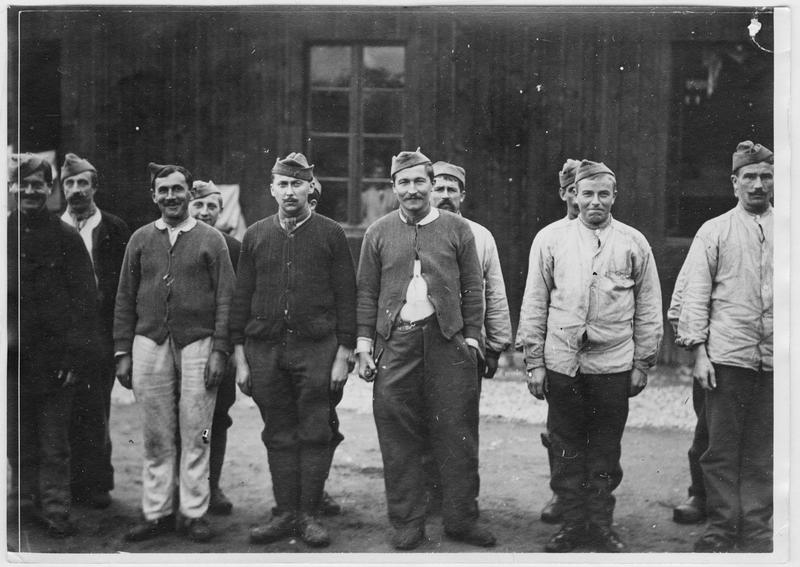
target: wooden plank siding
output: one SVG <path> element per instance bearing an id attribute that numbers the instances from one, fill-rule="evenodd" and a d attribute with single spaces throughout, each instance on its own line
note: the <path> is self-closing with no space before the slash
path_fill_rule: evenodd
<path id="1" fill-rule="evenodd" d="M 515 325 L 525 282 L 529 246 L 537 230 L 564 215 L 564 206 L 557 196 L 557 173 L 566 157 L 604 160 L 618 174 L 619 192 L 614 216 L 644 232 L 655 250 L 666 303 L 689 242 L 666 239 L 666 182 L 672 84 L 671 42 L 740 39 L 748 17 L 744 9 L 682 11 L 650 8 L 585 9 L 583 15 L 565 7 L 318 7 L 246 6 L 219 8 L 116 8 L 25 10 L 18 30 L 15 11 L 9 11 L 10 57 L 15 57 L 17 32 L 24 41 L 59 38 L 61 65 L 61 157 L 69 150 L 90 158 L 101 174 L 100 206 L 116 213 L 138 228 L 158 213 L 148 194 L 147 161 L 185 163 L 198 178 L 241 184 L 241 204 L 250 223 L 276 210 L 267 190 L 270 169 L 278 155 L 304 148 L 307 46 L 316 42 L 400 43 L 406 46 L 406 93 L 403 128 L 405 148 L 421 147 L 430 157 L 460 163 L 468 170 L 465 215 L 490 228 L 497 241 Z M 16 131 L 13 95 L 9 99 L 9 133 Z M 666 340 L 663 360 L 681 359 Z M 9 63 L 9 86 L 16 85 L 14 60 Z"/>

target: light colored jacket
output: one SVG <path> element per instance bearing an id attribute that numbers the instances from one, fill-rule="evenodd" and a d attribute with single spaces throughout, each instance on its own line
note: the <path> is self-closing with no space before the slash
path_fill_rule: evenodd
<path id="1" fill-rule="evenodd" d="M 485 310 L 484 324 L 481 336 L 481 343 L 485 348 L 498 352 L 503 352 L 510 346 L 512 339 L 512 327 L 504 280 L 499 259 L 496 243 L 490 231 L 481 225 L 470 220 L 466 219 L 474 236 L 478 258 L 483 271 Z"/>
<path id="2" fill-rule="evenodd" d="M 688 348 L 705 342 L 710 360 L 714 363 L 759 370 L 771 371 L 773 362 L 773 280 L 774 216 L 771 208 L 762 216 L 750 215 L 738 204 L 734 209 L 706 222 L 698 231 L 686 258 L 687 280 L 683 292 L 683 302 L 678 325 L 677 343 Z"/>
<path id="3" fill-rule="evenodd" d="M 634 367 L 645 370 L 654 365 L 663 333 L 660 286 L 656 266 L 649 244 L 642 234 L 630 227 L 611 218 L 609 223 L 598 236 L 578 219 L 539 233 L 532 244 L 529 270 L 520 319 L 520 327 L 527 370 L 543 367 L 572 377 L 579 371 L 588 374 L 606 374 L 626 371 Z"/>
<path id="4" fill-rule="evenodd" d="M 687 262 L 685 261 L 680 270 L 675 282 L 669 308 L 667 312 L 667 318 L 672 328 L 673 333 L 677 335 L 677 329 L 682 307 L 683 295 L 687 277 Z"/>

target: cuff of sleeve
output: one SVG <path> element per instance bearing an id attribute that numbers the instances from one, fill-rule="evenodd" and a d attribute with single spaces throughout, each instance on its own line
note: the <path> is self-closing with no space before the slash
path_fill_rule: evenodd
<path id="1" fill-rule="evenodd" d="M 115 340 L 115 352 L 122 353 L 130 353 L 132 350 L 132 340 L 126 339 L 120 340 Z"/>
<path id="2" fill-rule="evenodd" d="M 465 338 L 465 340 L 468 346 L 470 346 L 478 350 L 480 350 L 480 346 L 478 340 L 475 340 L 477 339 L 470 337 Z"/>
<path id="3" fill-rule="evenodd" d="M 115 351 L 114 356 L 115 359 L 117 359 L 123 356 L 131 354 L 129 353 L 131 352 L 123 351 Z"/>
<path id="4" fill-rule="evenodd" d="M 634 360 L 633 365 L 633 367 L 646 373 L 653 366 L 644 360 Z"/>
<path id="5" fill-rule="evenodd" d="M 350 333 L 337 333 L 337 338 L 338 344 L 348 349 L 353 349 L 355 345 L 356 341 L 354 336 Z"/>
<path id="6" fill-rule="evenodd" d="M 469 339 L 475 340 L 477 344 L 479 349 L 480 342 L 481 330 L 480 328 L 466 327 L 465 326 L 463 334 L 466 340 L 471 340 Z"/>
<path id="7" fill-rule="evenodd" d="M 213 339 L 212 350 L 220 351 L 226 354 L 226 355 L 230 354 L 231 348 L 229 341 L 225 339 Z"/>
<path id="8" fill-rule="evenodd" d="M 356 343 L 355 353 L 358 354 L 363 352 L 368 354 L 371 353 L 373 345 L 373 340 L 369 338 L 363 337 L 358 337 Z"/>

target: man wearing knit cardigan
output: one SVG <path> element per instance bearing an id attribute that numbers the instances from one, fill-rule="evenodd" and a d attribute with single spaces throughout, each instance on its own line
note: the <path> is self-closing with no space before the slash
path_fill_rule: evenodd
<path id="1" fill-rule="evenodd" d="M 321 498 L 333 455 L 332 446 L 341 439 L 331 425 L 335 404 L 347 379 L 347 362 L 355 343 L 355 273 L 344 231 L 336 222 L 312 211 L 309 206 L 313 168 L 301 153 L 292 153 L 278 160 L 272 170 L 271 193 L 278 205 L 278 213 L 253 224 L 244 235 L 231 318 L 231 338 L 235 348 L 238 384 L 243 393 L 252 396 L 260 410 L 264 423 L 262 438 L 267 450 L 276 508 L 270 521 L 251 530 L 250 541 L 256 543 L 268 543 L 297 533 L 306 544 L 313 547 L 328 546 L 330 538 L 319 518 Z"/>
<path id="2" fill-rule="evenodd" d="M 433 184 L 433 169 L 430 160 L 420 152 L 402 152 L 392 160 L 391 174 L 400 209 L 377 220 L 366 230 L 359 263 L 357 308 L 359 375 L 369 381 L 374 380 L 374 413 L 383 459 L 389 518 L 394 530 L 391 542 L 396 549 L 407 550 L 419 546 L 425 539 L 426 504 L 423 456 L 428 445 L 440 469 L 443 489 L 442 512 L 446 536 L 477 546 L 494 546 L 496 538 L 478 523 L 478 414 L 479 384 L 477 370 L 481 329 L 484 320 L 483 275 L 476 251 L 474 237 L 467 222 L 455 214 L 431 207 L 429 197 Z"/>
<path id="3" fill-rule="evenodd" d="M 132 236 L 126 249 L 115 308 L 114 334 L 117 378 L 124 387 L 132 389 L 142 408 L 144 432 L 143 509 L 144 519 L 125 535 L 130 542 L 144 540 L 178 528 L 195 541 L 206 541 L 214 535 L 206 519 L 209 502 L 209 440 L 218 385 L 223 377 L 229 348 L 228 330 L 230 305 L 235 277 L 225 240 L 218 231 L 188 215 L 188 205 L 193 181 L 191 173 L 181 166 L 150 163 L 152 198 L 161 211 L 161 218 L 137 230 Z M 178 433 L 180 437 L 179 466 L 179 519 L 174 516 L 174 494 Z"/>

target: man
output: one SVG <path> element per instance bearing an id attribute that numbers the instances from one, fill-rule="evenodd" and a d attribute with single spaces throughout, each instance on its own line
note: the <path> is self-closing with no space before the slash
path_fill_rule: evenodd
<path id="1" fill-rule="evenodd" d="M 688 490 L 689 496 L 687 500 L 673 509 L 673 521 L 682 524 L 693 524 L 705 521 L 706 517 L 706 500 L 702 469 L 700 462 L 700 456 L 708 449 L 708 431 L 705 414 L 705 392 L 698 380 L 693 380 L 692 396 L 693 408 L 697 419 L 692 444 L 688 452 L 691 484 Z M 683 264 L 676 280 L 667 315 L 668 320 L 676 337 L 682 305 L 683 293 L 687 276 L 687 263 Z"/>
<path id="2" fill-rule="evenodd" d="M 9 512 L 21 514 L 22 518 L 11 517 L 12 523 L 30 517 L 41 520 L 51 537 L 66 537 L 77 531 L 69 519 L 71 502 L 69 426 L 76 386 L 88 373 L 87 361 L 95 348 L 96 287 L 90 258 L 78 234 L 47 210 L 47 198 L 52 190 L 52 165 L 34 154 L 13 155 L 9 173 L 10 191 L 16 196 L 17 210 L 8 217 L 8 385 L 8 445 L 13 487 L 9 501 Z"/>
<path id="3" fill-rule="evenodd" d="M 92 261 L 98 292 L 97 306 L 98 318 L 98 351 L 86 361 L 91 363 L 84 381 L 76 387 L 70 432 L 72 501 L 87 503 L 96 508 L 107 508 L 111 502 L 109 493 L 114 487 L 114 471 L 111 460 L 111 443 L 109 429 L 111 394 L 115 377 L 113 333 L 114 304 L 123 259 L 130 232 L 123 220 L 95 206 L 95 196 L 99 188 L 97 171 L 90 162 L 72 153 L 67 153 L 61 168 L 61 180 L 67 207 L 60 219 L 78 231 Z"/>
<path id="4" fill-rule="evenodd" d="M 218 388 L 211 430 L 209 465 L 209 481 L 210 497 L 208 511 L 219 516 L 231 514 L 233 505 L 221 489 L 220 484 L 221 473 L 224 461 L 227 443 L 227 431 L 233 423 L 229 411 L 236 399 L 235 384 L 235 366 L 231 357 L 226 366 L 225 373 Z M 222 194 L 213 181 L 194 180 L 189 205 L 189 215 L 214 228 L 223 208 Z M 241 242 L 224 232 L 220 231 L 225 241 L 234 272 L 236 272 L 241 246 Z"/>
<path id="5" fill-rule="evenodd" d="M 478 223 L 465 218 L 474 236 L 479 262 L 481 266 L 484 284 L 485 317 L 481 333 L 481 347 L 484 357 L 485 366 L 479 377 L 492 379 L 497 371 L 500 354 L 510 346 L 512 338 L 512 329 L 504 281 L 495 240 L 490 231 Z M 431 203 L 434 207 L 461 215 L 461 207 L 466 199 L 465 182 L 465 171 L 462 167 L 445 162 L 440 161 L 433 164 L 434 178 L 434 186 L 431 195 Z"/>
<path id="6" fill-rule="evenodd" d="M 465 218 L 473 234 L 483 279 L 485 316 L 481 332 L 480 346 L 484 364 L 479 363 L 478 368 L 479 389 L 481 378 L 492 379 L 497 371 L 500 354 L 510 346 L 512 338 L 512 330 L 504 280 L 495 241 L 490 231 L 481 225 Z M 461 206 L 466 199 L 465 182 L 465 171 L 462 167 L 442 161 L 433 164 L 434 184 L 430 197 L 432 206 L 461 215 Z M 435 460 L 429 458 L 426 470 L 431 500 L 430 512 L 441 508 L 441 484 Z"/>
<path id="7" fill-rule="evenodd" d="M 270 521 L 251 530 L 250 542 L 269 543 L 298 533 L 306 544 L 313 547 L 327 546 L 330 542 L 329 534 L 319 518 L 322 493 L 331 463 L 335 432 L 331 426 L 334 400 L 340 397 L 347 379 L 348 361 L 355 343 L 355 271 L 344 231 L 336 222 L 311 211 L 308 202 L 313 170 L 302 153 L 290 153 L 286 158 L 277 160 L 273 168 L 270 191 L 278 206 L 278 213 L 251 225 L 244 237 L 231 319 L 231 337 L 234 345 L 238 384 L 242 392 L 253 397 L 264 420 L 262 439 L 267 450 L 276 508 Z"/>
<path id="8" fill-rule="evenodd" d="M 616 195 L 616 177 L 606 165 L 583 159 L 575 172 L 575 183 L 580 214 L 577 221 L 566 223 L 536 236 L 532 245 L 531 262 L 520 318 L 520 332 L 523 337 L 529 390 L 536 398 L 548 400 L 548 425 L 554 458 L 551 486 L 561 502 L 563 526 L 545 545 L 546 552 L 566 552 L 587 541 L 606 553 L 626 551 L 626 546 L 612 528 L 615 499 L 612 493 L 621 481 L 621 440 L 628 414 L 628 397 L 637 395 L 646 385 L 648 369 L 655 363 L 662 334 L 661 293 L 654 259 L 647 240 L 636 230 L 612 218 L 611 211 Z"/>
<path id="9" fill-rule="evenodd" d="M 559 196 L 566 205 L 566 216 L 544 227 L 539 234 L 552 230 L 577 218 L 579 214 L 575 184 L 575 173 L 581 160 L 567 159 L 558 174 L 559 182 Z M 543 522 L 555 524 L 561 522 L 562 507 L 557 495 L 555 491 L 540 513 L 540 517 Z M 542 445 L 547 449 L 549 465 L 552 477 L 554 459 L 550 440 L 549 431 L 541 434 Z M 524 343 L 523 337 L 518 330 L 515 347 L 522 352 Z M 534 265 L 536 259 L 533 257 L 534 249 L 532 246 L 528 265 Z M 528 281 L 537 276 L 537 272 L 529 271 Z"/>
<path id="10" fill-rule="evenodd" d="M 772 152 L 762 145 L 746 141 L 739 143 L 733 155 L 731 180 L 738 203 L 732 210 L 705 223 L 695 237 L 685 262 L 687 278 L 683 290 L 683 304 L 678 325 L 678 343 L 695 351 L 693 375 L 705 391 L 705 408 L 709 439 L 707 449 L 700 458 L 706 492 L 708 523 L 704 534 L 695 544 L 695 550 L 703 552 L 726 552 L 738 547 L 738 551 L 767 552 L 772 551 L 773 473 L 773 259 L 774 236 L 771 198 L 774 190 Z"/>
<path id="11" fill-rule="evenodd" d="M 209 501 L 209 436 L 218 386 L 224 374 L 229 345 L 228 330 L 230 304 L 234 283 L 234 274 L 225 240 L 219 232 L 189 215 L 188 208 L 193 179 L 190 172 L 181 166 L 150 163 L 151 195 L 161 212 L 161 218 L 135 231 L 127 247 L 116 301 L 114 334 L 117 362 L 116 376 L 122 385 L 133 390 L 143 412 L 144 455 L 142 508 L 144 519 L 125 535 L 128 541 L 140 541 L 178 529 L 185 531 L 193 541 L 206 541 L 214 537 L 206 516 Z M 178 434 L 180 438 L 178 481 L 180 518 L 175 519 L 174 495 Z"/>
<path id="12" fill-rule="evenodd" d="M 494 546 L 496 538 L 478 522 L 478 417 L 479 383 L 476 379 L 481 329 L 484 318 L 482 275 L 470 226 L 457 215 L 431 207 L 429 198 L 433 185 L 433 168 L 430 160 L 418 150 L 401 152 L 392 159 L 391 178 L 400 209 L 382 217 L 367 229 L 362 246 L 358 274 L 358 301 L 357 305 L 359 376 L 374 383 L 373 408 L 383 460 L 389 517 L 394 530 L 390 543 L 399 550 L 413 549 L 423 543 L 426 511 L 423 464 L 423 453 L 428 446 L 440 468 L 443 490 L 443 518 L 446 536 L 478 546 Z"/>

